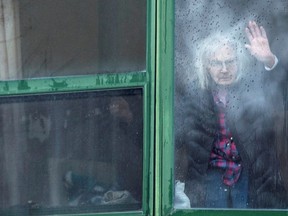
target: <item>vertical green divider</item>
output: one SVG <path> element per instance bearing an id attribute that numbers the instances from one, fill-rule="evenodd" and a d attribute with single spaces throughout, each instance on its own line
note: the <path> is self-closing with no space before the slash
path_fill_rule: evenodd
<path id="1" fill-rule="evenodd" d="M 155 116 L 154 112 L 155 108 L 155 81 L 156 59 L 156 0 L 147 0 L 147 31 L 146 36 L 147 40 L 146 51 L 146 64 L 147 74 L 146 84 L 144 90 L 145 99 L 144 104 L 144 128 L 146 132 L 144 138 L 144 145 L 148 145 L 147 150 L 144 154 L 144 171 L 147 176 L 144 176 L 144 185 L 147 186 L 143 188 L 144 190 L 143 209 L 145 215 L 153 215 L 154 205 L 154 196 L 155 198 L 154 189 L 154 165 L 155 163 L 154 158 L 155 150 L 154 148 L 155 144 L 154 140 L 155 130 Z"/>
<path id="2" fill-rule="evenodd" d="M 157 3 L 157 35 L 156 74 L 156 129 L 155 170 L 155 215 L 167 215 L 172 211 L 173 189 L 173 172 L 174 163 L 173 144 L 173 103 L 174 87 L 173 83 L 174 55 L 173 53 L 174 49 L 174 1 L 160 0 Z"/>

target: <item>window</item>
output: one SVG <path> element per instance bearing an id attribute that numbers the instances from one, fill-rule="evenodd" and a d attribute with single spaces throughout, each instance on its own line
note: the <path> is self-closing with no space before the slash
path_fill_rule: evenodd
<path id="1" fill-rule="evenodd" d="M 154 12 L 154 6 L 150 1 L 134 0 L 86 0 L 46 0 L 40 1 L 28 0 L 20 1 L 9 0 L 1 2 L 1 21 L 0 32 L 2 40 L 0 53 L 1 69 L 1 90 L 0 119 L 2 127 L 0 131 L 1 159 L 0 189 L 1 188 L 0 215 L 67 215 L 88 214 L 95 215 L 103 213 L 118 214 L 147 215 L 152 209 L 153 198 L 151 194 L 153 185 L 152 144 L 154 129 L 153 118 L 153 88 L 151 84 L 154 78 L 153 53 L 154 36 L 153 21 L 147 14 Z"/>
<path id="2" fill-rule="evenodd" d="M 159 204 L 159 214 L 166 215 L 226 215 L 249 214 L 253 215 L 262 214 L 286 214 L 285 196 L 287 196 L 286 176 L 284 161 L 286 127 L 284 122 L 286 118 L 286 78 L 284 74 L 287 70 L 286 55 L 280 47 L 288 43 L 284 37 L 287 33 L 287 1 L 272 2 L 268 1 L 243 1 L 239 2 L 225 1 L 205 1 L 197 2 L 179 0 L 172 3 L 163 3 L 159 18 L 159 62 L 158 69 L 161 79 L 157 80 L 159 101 L 157 109 L 158 113 L 156 120 L 162 125 L 157 141 L 160 153 L 157 159 L 164 166 L 159 166 L 156 172 L 161 178 L 162 187 L 157 190 L 158 195 L 163 194 L 158 200 Z M 243 49 L 239 51 L 247 54 L 247 65 L 240 65 L 246 69 L 242 77 L 229 74 L 229 79 L 236 79 L 241 83 L 241 89 L 242 94 L 237 96 L 235 88 L 229 103 L 230 107 L 234 112 L 231 120 L 239 119 L 230 129 L 233 134 L 228 144 L 234 142 L 240 153 L 243 170 L 242 177 L 246 175 L 244 169 L 249 170 L 249 183 L 254 176 L 254 182 L 249 185 L 250 190 L 258 183 L 264 187 L 249 192 L 248 206 L 237 206 L 240 202 L 233 200 L 229 204 L 229 188 L 225 198 L 226 206 L 217 207 L 214 200 L 208 205 L 208 198 L 204 192 L 220 189 L 215 181 L 222 181 L 223 172 L 217 177 L 206 178 L 207 172 L 213 164 L 213 153 L 225 159 L 225 156 L 213 151 L 217 136 L 221 132 L 217 126 L 217 113 L 214 108 L 204 115 L 205 106 L 214 100 L 213 94 L 209 99 L 202 97 L 201 84 L 198 72 L 199 68 L 197 63 L 200 59 L 195 55 L 201 51 L 200 42 L 210 35 L 216 36 L 218 30 L 227 41 L 226 46 L 230 43 L 226 36 L 226 31 L 237 35 L 234 39 L 241 40 Z M 249 20 L 254 20 L 265 28 L 271 50 L 277 57 L 279 61 L 276 67 L 271 72 L 255 59 L 255 53 L 249 54 L 249 46 L 243 46 L 251 43 L 245 32 L 245 27 L 248 26 L 248 32 L 254 37 L 252 28 L 255 24 L 249 24 Z M 210 68 L 210 74 L 205 81 L 209 83 L 214 78 L 211 70 L 216 68 L 221 64 L 221 69 L 240 67 L 235 64 L 240 60 L 237 56 L 229 55 L 230 59 L 221 59 L 216 56 L 217 49 L 210 51 L 210 59 L 207 59 L 205 69 Z M 249 98 L 239 106 L 233 105 L 233 99 L 238 100 L 248 94 L 253 97 L 249 104 Z M 257 163 L 255 157 L 252 165 L 242 161 L 254 155 L 253 151 L 257 152 Z M 263 146 L 247 144 L 258 137 Z M 207 42 L 208 46 L 216 47 L 217 39 Z M 222 57 L 231 52 L 230 47 L 221 51 Z M 192 127 L 197 127 L 208 133 L 203 135 Z M 213 124 L 216 117 L 216 129 L 209 127 L 209 123 Z M 241 141 L 246 140 L 244 147 L 249 146 L 248 150 L 241 147 Z M 276 109 L 274 100 L 280 103 Z M 266 194 L 260 193 L 266 186 Z M 188 133 L 184 130 L 189 122 Z M 207 189 L 209 180 L 212 188 Z M 264 36 L 263 30 L 256 30 Z M 272 76 L 276 70 L 278 77 Z M 174 128 L 166 127 L 174 123 Z M 186 148 L 181 148 L 181 140 Z M 193 104 L 189 107 L 185 107 L 188 103 Z M 216 201 L 220 200 L 221 196 L 217 196 Z M 188 198 L 189 205 L 184 205 Z M 219 82 L 214 85 L 225 85 Z M 192 182 L 189 186 L 186 179 Z M 237 131 L 239 138 L 234 129 L 238 127 Z M 268 159 L 273 163 L 268 165 Z M 261 95 L 256 89 L 260 88 Z M 239 163 L 235 157 L 235 164 Z M 265 147 L 267 141 L 269 147 Z M 247 73 L 252 71 L 256 73 Z"/>
<path id="3" fill-rule="evenodd" d="M 117 0 L 0 0 L 0 80 L 0 143 L 1 147 L 0 160 L 0 215 L 153 215 L 157 216 L 176 215 L 287 215 L 285 200 L 287 185 L 287 75 L 287 0 L 228 1 L 224 0 L 211 1 Z M 232 173 L 239 173 L 244 183 L 239 191 L 247 191 L 237 201 L 224 197 L 226 206 L 216 206 L 214 199 L 207 206 L 207 195 L 203 196 L 202 185 L 208 193 L 215 189 L 216 179 L 221 186 L 223 173 L 205 179 L 207 170 L 215 167 L 215 154 L 218 159 L 231 161 Z M 220 134 L 218 117 L 225 114 L 225 105 L 222 112 L 202 112 L 208 97 L 201 97 L 203 91 L 209 84 L 229 86 L 232 82 L 242 83 L 229 94 L 230 111 L 227 120 L 231 134 Z M 268 50 L 268 58 L 262 58 L 252 48 L 252 39 L 259 36 L 266 42 L 265 32 L 256 25 L 264 26 L 273 56 Z M 203 48 L 200 42 L 207 37 L 211 39 L 208 45 L 214 47 L 206 56 L 206 72 L 199 81 L 198 55 Z M 210 94 L 213 107 L 215 101 L 226 102 L 227 88 L 221 88 L 221 94 Z M 227 156 L 218 145 L 221 141 L 231 148 L 236 146 L 237 154 Z M 223 38 L 227 41 L 217 50 L 217 40 L 208 36 L 217 36 L 216 31 L 220 31 L 220 36 L 233 32 Z M 205 154 L 195 147 L 197 139 L 209 146 Z M 194 126 L 212 132 L 206 136 L 194 130 Z M 218 77 L 220 71 L 226 71 L 227 77 Z M 231 44 L 231 36 L 241 44 Z M 261 186 L 251 192 L 252 184 Z M 246 103 L 237 104 L 230 101 L 242 101 Z M 239 164 L 245 168 L 236 170 Z M 189 107 L 186 102 L 195 105 Z M 207 190 L 209 180 L 211 187 Z M 246 206 L 247 193 L 249 198 Z"/>
<path id="4" fill-rule="evenodd" d="M 145 71 L 146 55 L 146 1 L 138 1 L 134 2 L 130 0 L 118 1 L 89 0 L 84 2 L 79 0 L 64 0 L 60 1 L 56 0 L 42 1 L 25 0 L 19 2 L 19 9 L 21 40 L 22 64 L 24 78 L 29 78 L 49 76 L 85 75 L 99 73 L 115 73 L 137 71 Z"/>

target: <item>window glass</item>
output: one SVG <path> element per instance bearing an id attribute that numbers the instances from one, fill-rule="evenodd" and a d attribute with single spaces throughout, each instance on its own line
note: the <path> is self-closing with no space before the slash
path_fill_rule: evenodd
<path id="1" fill-rule="evenodd" d="M 140 0 L 124 0 L 120 1 L 114 0 L 47 0 L 27 0 L 15 1 L 10 0 L 2 2 L 3 6 L 0 12 L 5 18 L 0 27 L 0 36 L 5 42 L 0 47 L 3 53 L 0 56 L 2 63 L 2 79 L 11 79 L 75 75 L 83 75 L 107 72 L 116 72 L 139 71 L 145 70 L 146 44 L 146 1 Z"/>
<path id="2" fill-rule="evenodd" d="M 288 180 L 287 158 L 287 91 L 288 1 L 284 0 L 231 1 L 226 0 L 208 1 L 194 1 L 176 0 L 175 5 L 175 180 L 175 191 L 174 204 L 175 208 L 188 208 L 287 209 Z"/>
<path id="3" fill-rule="evenodd" d="M 0 205 L 3 215 L 14 212 L 20 215 L 24 215 L 25 211 L 30 211 L 29 215 L 39 213 L 43 214 L 62 213 L 93 212 L 141 210 L 142 206 L 142 183 L 143 117 L 143 93 L 141 88 L 126 90 L 82 92 L 24 96 L 1 98 L 0 103 L 0 119 L 2 127 L 0 131 L 1 159 L 0 189 L 1 193 Z"/>

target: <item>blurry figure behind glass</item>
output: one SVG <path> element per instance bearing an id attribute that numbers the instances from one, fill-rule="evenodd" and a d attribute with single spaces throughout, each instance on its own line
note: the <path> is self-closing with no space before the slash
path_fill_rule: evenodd
<path id="1" fill-rule="evenodd" d="M 273 96 L 269 88 L 270 83 L 277 74 L 278 59 L 271 51 L 266 33 L 263 27 L 251 20 L 245 30 L 249 43 L 244 45 L 232 32 L 212 34 L 202 41 L 195 55 L 196 62 L 195 66 L 198 77 L 198 88 L 184 99 L 184 112 L 181 116 L 177 116 L 179 125 L 183 125 L 182 130 L 178 130 L 176 134 L 176 151 L 186 155 L 176 155 L 176 169 L 184 173 L 185 191 L 190 200 L 191 207 L 224 208 L 287 208 L 287 193 L 282 185 L 274 143 L 273 118 L 274 106 L 269 99 Z M 254 71 L 249 68 L 249 55 L 246 50 L 260 62 L 264 64 L 263 71 Z"/>

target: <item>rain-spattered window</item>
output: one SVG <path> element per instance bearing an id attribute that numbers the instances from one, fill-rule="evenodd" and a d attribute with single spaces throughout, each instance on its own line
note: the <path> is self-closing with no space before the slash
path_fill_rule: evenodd
<path id="1" fill-rule="evenodd" d="M 31 215 L 94 214 L 103 212 L 138 215 L 148 214 L 152 201 L 147 202 L 152 183 L 150 157 L 150 137 L 153 130 L 152 119 L 152 92 L 150 84 L 152 75 L 151 62 L 146 56 L 154 56 L 150 47 L 146 48 L 148 43 L 153 45 L 155 36 L 152 35 L 153 24 L 147 15 L 154 7 L 149 1 L 81 0 L 20 0 L 5 0 L 0 2 L 0 41 L 0 80 L 0 145 L 2 150 L 0 154 L 0 189 L 1 193 L 0 204 L 0 215 Z"/>
<path id="2" fill-rule="evenodd" d="M 273 209 L 284 210 L 288 207 L 287 154 L 287 93 L 288 1 L 227 1 L 223 0 L 213 1 L 189 1 L 175 0 L 174 49 L 174 121 L 175 165 L 174 182 L 175 188 L 174 199 L 174 208 L 179 209 Z"/>

